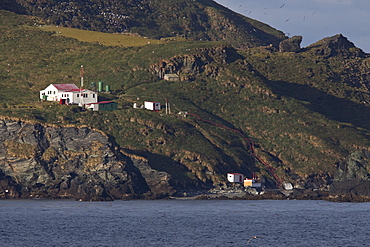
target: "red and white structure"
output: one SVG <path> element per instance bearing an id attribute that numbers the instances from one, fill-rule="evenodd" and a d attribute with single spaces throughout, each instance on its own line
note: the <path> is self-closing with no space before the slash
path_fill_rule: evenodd
<path id="1" fill-rule="evenodd" d="M 40 99 L 51 101 L 57 101 L 61 104 L 80 104 L 84 105 L 98 102 L 98 94 L 93 91 L 86 89 L 79 88 L 74 84 L 51 84 L 43 90 L 40 91 Z"/>
<path id="2" fill-rule="evenodd" d="M 244 187 L 262 187 L 262 184 L 260 180 L 256 178 L 258 177 L 253 173 L 251 179 L 247 178 L 244 181 Z"/>

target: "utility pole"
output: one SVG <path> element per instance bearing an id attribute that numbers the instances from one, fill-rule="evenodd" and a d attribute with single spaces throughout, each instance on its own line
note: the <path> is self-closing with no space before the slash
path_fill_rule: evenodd
<path id="1" fill-rule="evenodd" d="M 81 65 L 80 70 L 80 80 L 81 78 L 80 83 L 80 104 L 79 104 L 82 108 L 83 104 L 83 97 L 82 93 L 84 81 L 84 69 L 83 65 Z"/>
<path id="2" fill-rule="evenodd" d="M 84 84 L 83 86 L 84 82 L 84 69 L 83 65 L 81 65 L 80 72 L 80 79 L 81 77 L 80 87 L 83 88 Z"/>

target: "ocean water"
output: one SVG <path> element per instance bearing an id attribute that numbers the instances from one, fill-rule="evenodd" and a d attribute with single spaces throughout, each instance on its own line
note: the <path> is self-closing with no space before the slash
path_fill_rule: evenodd
<path id="1" fill-rule="evenodd" d="M 309 201 L 287 200 L 275 201 L 271 200 L 251 201 L 216 200 L 212 201 L 188 200 L 124 201 L 102 202 L 81 202 L 69 200 L 0 200 L 0 246 L 12 247 L 35 246 L 131 246 L 135 247 L 160 246 L 278 246 L 370 246 L 370 203 L 338 203 L 322 201 Z"/>

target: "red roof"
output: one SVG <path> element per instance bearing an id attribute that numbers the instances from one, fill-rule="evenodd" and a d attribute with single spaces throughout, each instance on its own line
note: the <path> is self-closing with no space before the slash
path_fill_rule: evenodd
<path id="1" fill-rule="evenodd" d="M 83 89 L 71 89 L 73 90 L 68 90 L 65 92 L 80 92 L 81 91 L 82 93 Z"/>
<path id="2" fill-rule="evenodd" d="M 74 84 L 52 84 L 53 86 L 59 90 L 69 90 L 80 89 Z"/>
<path id="3" fill-rule="evenodd" d="M 227 174 L 238 175 L 242 175 L 244 174 L 238 173 L 229 173 Z"/>
<path id="4" fill-rule="evenodd" d="M 113 101 L 99 101 L 101 102 L 93 103 L 89 103 L 92 104 L 104 104 L 113 103 Z"/>

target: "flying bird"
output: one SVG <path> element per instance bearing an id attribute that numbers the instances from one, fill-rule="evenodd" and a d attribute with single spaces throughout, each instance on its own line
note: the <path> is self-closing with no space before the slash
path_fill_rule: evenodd
<path id="1" fill-rule="evenodd" d="M 285 6 L 285 2 L 284 4 L 279 7 L 282 8 Z"/>
<path id="2" fill-rule="evenodd" d="M 284 22 L 288 22 L 290 20 L 288 19 Z"/>
<path id="3" fill-rule="evenodd" d="M 252 239 L 262 238 L 261 239 L 263 238 L 256 236 L 254 236 L 252 237 L 248 240 L 246 244 L 249 244 Z"/>

